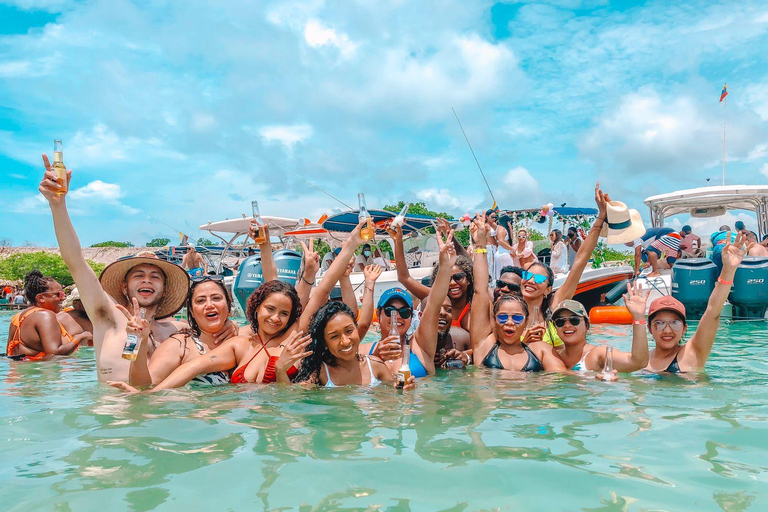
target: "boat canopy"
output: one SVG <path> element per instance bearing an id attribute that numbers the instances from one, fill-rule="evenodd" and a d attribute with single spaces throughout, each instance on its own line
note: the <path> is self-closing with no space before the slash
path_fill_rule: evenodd
<path id="1" fill-rule="evenodd" d="M 358 225 L 358 215 L 359 211 L 347 211 L 329 217 L 322 225 L 325 230 L 332 232 L 340 232 L 349 233 Z M 407 213 L 405 217 L 405 222 L 403 226 L 404 235 L 433 226 L 437 218 L 423 215 Z M 386 234 L 384 227 L 387 221 L 395 218 L 397 214 L 395 213 L 383 210 L 368 210 L 376 227 L 377 234 Z M 452 219 L 446 219 L 451 223 L 457 222 Z"/>
<path id="2" fill-rule="evenodd" d="M 209 222 L 206 224 L 199 226 L 199 229 L 213 233 L 214 232 L 242 234 L 247 234 L 250 228 L 250 224 L 254 217 L 241 217 L 243 218 L 230 219 L 214 222 Z M 300 221 L 296 219 L 268 216 L 262 216 L 262 219 L 268 227 L 272 236 L 282 236 L 285 232 L 293 229 L 298 226 Z"/>
<path id="3" fill-rule="evenodd" d="M 701 187 L 648 197 L 644 202 L 650 209 L 651 221 L 654 228 L 663 226 L 665 219 L 672 216 L 682 214 L 688 214 L 694 217 L 714 217 L 722 215 L 730 210 L 743 210 L 755 212 L 760 238 L 768 232 L 768 186 L 729 185 L 725 186 Z"/>

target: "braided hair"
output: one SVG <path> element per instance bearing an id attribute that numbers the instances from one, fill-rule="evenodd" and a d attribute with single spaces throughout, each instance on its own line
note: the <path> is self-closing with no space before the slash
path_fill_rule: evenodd
<path id="1" fill-rule="evenodd" d="M 246 308 L 246 315 L 252 327 L 254 334 L 258 334 L 259 325 L 258 322 L 257 311 L 261 304 L 270 296 L 275 293 L 281 293 L 285 295 L 290 299 L 292 304 L 291 313 L 285 327 L 275 336 L 280 336 L 293 326 L 300 317 L 303 309 L 298 295 L 295 289 L 292 285 L 277 280 L 273 280 L 264 283 L 255 290 L 248 298 Z"/>
<path id="2" fill-rule="evenodd" d="M 48 291 L 51 284 L 57 282 L 54 278 L 49 276 L 45 276 L 38 270 L 32 270 L 25 275 L 24 282 L 24 294 L 27 300 L 31 304 L 37 304 L 36 299 L 37 295 Z"/>
<path id="3" fill-rule="evenodd" d="M 347 305 L 340 301 L 331 301 L 322 306 L 313 316 L 308 330 L 312 340 L 307 350 L 313 353 L 302 361 L 300 370 L 294 381 L 299 382 L 306 381 L 311 379 L 319 381 L 320 369 L 323 363 L 334 366 L 335 362 L 335 358 L 328 348 L 325 338 L 325 329 L 327 325 L 336 315 L 343 314 L 349 316 L 357 328 L 357 323 L 355 315 Z"/>

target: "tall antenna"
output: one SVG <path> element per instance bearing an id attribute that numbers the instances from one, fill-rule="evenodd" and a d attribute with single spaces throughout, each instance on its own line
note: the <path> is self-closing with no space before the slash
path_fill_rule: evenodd
<path id="1" fill-rule="evenodd" d="M 457 114 L 454 108 L 452 106 L 452 110 L 463 134 L 479 170 L 482 176 L 490 195 L 496 205 L 496 201 L 491 189 L 482 169 L 465 132 Z"/>

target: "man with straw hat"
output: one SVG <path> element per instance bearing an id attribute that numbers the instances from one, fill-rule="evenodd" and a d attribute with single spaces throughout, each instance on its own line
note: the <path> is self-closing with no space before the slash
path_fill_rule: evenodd
<path id="1" fill-rule="evenodd" d="M 121 358 L 127 337 L 127 327 L 129 320 L 134 320 L 132 311 L 145 308 L 145 318 L 150 322 L 150 345 L 157 345 L 177 331 L 180 325 L 168 318 L 178 311 L 184 303 L 189 285 L 189 277 L 182 268 L 172 263 L 154 258 L 134 257 L 116 261 L 105 268 L 99 280 L 83 256 L 78 237 L 71 222 L 65 201 L 66 192 L 61 193 L 62 185 L 57 182 L 57 173 L 52 170 L 47 155 L 42 155 L 46 171 L 38 189 L 48 202 L 52 212 L 55 230 L 62 257 L 71 273 L 88 316 L 93 324 L 93 336 L 99 380 L 128 380 L 131 361 Z M 71 180 L 71 171 L 67 170 L 67 181 Z M 132 301 L 136 307 L 127 309 Z"/>

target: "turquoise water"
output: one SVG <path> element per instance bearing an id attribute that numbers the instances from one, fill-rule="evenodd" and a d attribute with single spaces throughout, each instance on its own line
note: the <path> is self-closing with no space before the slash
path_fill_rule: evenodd
<path id="1" fill-rule="evenodd" d="M 768 503 L 768 326 L 761 322 L 723 325 L 706 373 L 692 380 L 674 376 L 628 376 L 613 385 L 569 376 L 504 374 L 481 369 L 447 372 L 423 381 L 416 392 L 403 395 L 390 388 L 307 390 L 301 388 L 243 386 L 212 389 L 185 389 L 153 395 L 127 396 L 96 382 L 93 349 L 82 349 L 73 357 L 38 363 L 0 362 L 0 510 L 92 510 L 298 510 L 305 511 L 424 510 L 669 511 L 766 510 Z M 626 349 L 628 327 L 595 327 L 592 337 Z M 4 346 L 9 315 L 0 316 L 0 338 Z"/>

